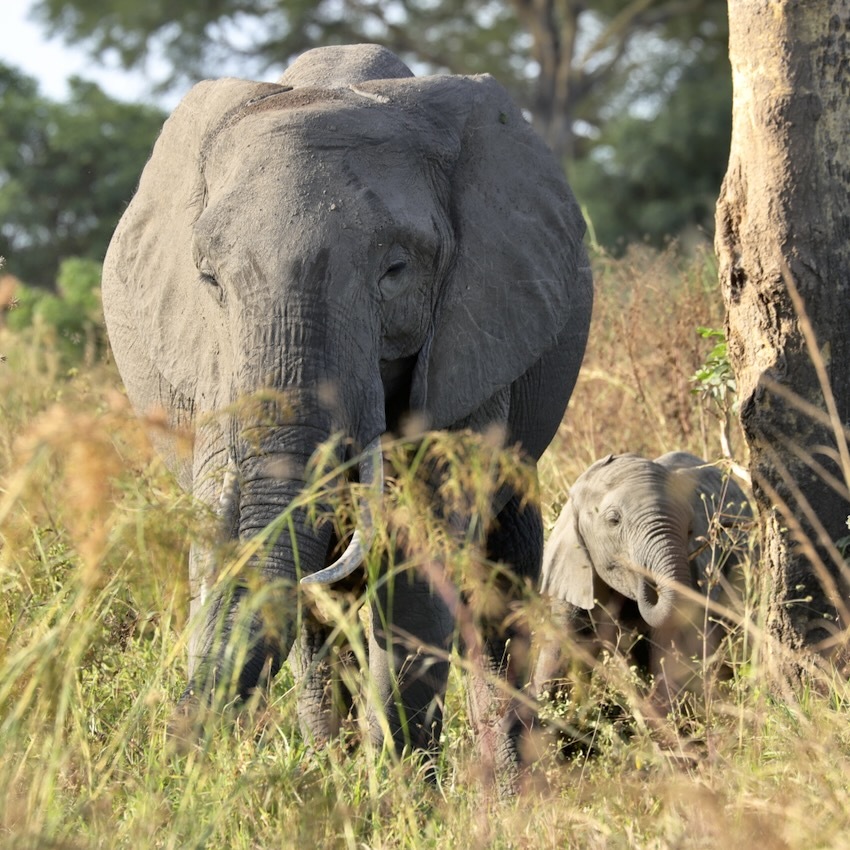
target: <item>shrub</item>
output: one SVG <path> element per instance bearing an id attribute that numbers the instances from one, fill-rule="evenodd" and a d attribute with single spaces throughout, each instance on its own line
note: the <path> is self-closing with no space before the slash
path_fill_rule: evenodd
<path id="1" fill-rule="evenodd" d="M 21 333 L 32 327 L 37 328 L 45 334 L 44 343 L 55 345 L 64 361 L 71 365 L 81 362 L 91 363 L 105 349 L 106 341 L 100 297 L 101 263 L 83 258 L 70 258 L 63 261 L 59 269 L 56 293 L 17 283 L 13 301 L 7 305 L 6 323 L 10 330 Z"/>

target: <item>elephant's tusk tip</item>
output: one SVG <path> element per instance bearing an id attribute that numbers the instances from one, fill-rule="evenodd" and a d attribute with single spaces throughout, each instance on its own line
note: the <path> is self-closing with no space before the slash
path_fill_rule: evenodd
<path id="1" fill-rule="evenodd" d="M 338 560 L 329 566 L 315 573 L 302 577 L 300 581 L 301 585 L 328 585 L 346 578 L 361 566 L 364 560 L 367 547 L 359 530 L 356 530 L 348 548 Z"/>
<path id="2" fill-rule="evenodd" d="M 364 499 L 362 506 L 365 521 L 363 530 L 355 530 L 352 539 L 344 553 L 336 562 L 317 572 L 303 577 L 300 581 L 300 585 L 329 585 L 345 578 L 353 573 L 363 564 L 374 535 L 368 502 Z M 369 442 L 362 455 L 359 466 L 361 483 L 371 486 L 379 493 L 383 492 L 383 474 L 380 435 Z"/>

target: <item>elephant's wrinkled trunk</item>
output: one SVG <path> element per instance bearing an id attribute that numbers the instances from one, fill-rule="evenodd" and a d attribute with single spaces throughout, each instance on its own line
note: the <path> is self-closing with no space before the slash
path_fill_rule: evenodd
<path id="1" fill-rule="evenodd" d="M 294 640 L 297 615 L 297 583 L 300 577 L 320 570 L 325 563 L 332 532 L 330 523 L 315 524 L 311 519 L 308 506 L 292 505 L 304 493 L 303 471 L 307 457 L 303 454 L 276 454 L 244 458 L 238 465 L 240 483 L 238 525 L 239 540 L 248 541 L 263 533 L 267 535 L 246 569 L 231 586 L 224 587 L 214 599 L 207 618 L 201 655 L 204 660 L 194 678 L 193 688 L 209 691 L 219 682 L 235 681 L 235 690 L 240 697 L 247 697 L 261 680 L 267 664 L 272 676 L 287 656 Z M 264 592 L 259 596 L 254 593 L 259 587 Z"/>
<path id="2" fill-rule="evenodd" d="M 644 567 L 645 571 L 638 576 L 636 598 L 641 616 L 651 628 L 658 628 L 669 622 L 677 606 L 679 597 L 678 588 L 682 586 L 689 587 L 693 585 L 691 570 L 684 539 L 672 529 L 666 529 L 641 549 L 635 562 Z"/>
<path id="3" fill-rule="evenodd" d="M 641 577 L 638 584 L 637 599 L 639 610 L 644 620 L 653 628 L 657 628 L 665 624 L 671 617 L 675 608 L 676 592 L 671 583 L 659 581 L 652 577 Z"/>

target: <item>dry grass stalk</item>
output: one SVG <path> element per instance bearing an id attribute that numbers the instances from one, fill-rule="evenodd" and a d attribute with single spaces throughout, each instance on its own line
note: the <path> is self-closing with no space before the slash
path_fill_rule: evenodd
<path id="1" fill-rule="evenodd" d="M 475 672 L 475 659 L 454 660 L 438 785 L 428 789 L 409 763 L 396 764 L 365 744 L 352 756 L 346 741 L 312 753 L 297 732 L 291 677 L 285 672 L 272 686 L 254 724 L 234 725 L 230 713 L 210 717 L 199 745 L 181 757 L 169 752 L 163 730 L 185 676 L 183 651 L 176 637 L 185 631 L 185 552 L 192 536 L 213 534 L 208 523 L 164 473 L 115 392 L 117 377 L 109 364 L 68 376 L 39 338 L 13 339 L 0 329 L 0 350 L 10 353 L 0 378 L 0 846 L 210 846 L 443 847 L 689 848 L 762 846 L 771 847 L 850 846 L 850 815 L 845 804 L 850 743 L 846 729 L 847 684 L 831 665 L 820 664 L 814 689 L 777 694 L 769 688 L 774 641 L 768 629 L 763 576 L 750 564 L 728 606 L 705 605 L 705 621 L 722 616 L 733 625 L 720 653 L 733 676 L 716 682 L 700 658 L 693 662 L 705 679 L 705 700 L 676 706 L 660 735 L 646 700 L 647 682 L 623 656 L 611 654 L 588 673 L 585 647 L 565 643 L 577 663 L 570 703 L 552 708 L 552 722 L 575 742 L 565 753 L 538 742 L 544 753 L 526 794 L 518 803 L 495 805 L 473 780 L 478 771 L 468 730 L 461 668 Z M 636 248 L 624 261 L 598 260 L 599 295 L 587 363 L 563 427 L 541 466 L 540 494 L 550 523 L 577 474 L 599 455 L 629 449 L 653 456 L 675 447 L 718 458 L 716 416 L 690 394 L 689 378 L 706 355 L 695 326 L 719 326 L 722 314 L 709 267 Z M 492 589 L 475 584 L 481 567 L 471 547 L 458 556 L 451 529 L 430 511 L 425 493 L 399 466 L 384 535 L 406 534 L 411 548 L 438 554 L 473 599 L 455 596 L 463 629 L 473 629 L 481 607 L 493 605 Z M 453 479 L 443 495 L 486 522 L 486 495 L 510 472 L 510 458 L 495 447 L 447 444 L 434 450 L 476 482 Z M 326 594 L 327 614 L 356 654 L 347 685 L 368 695 L 360 600 Z M 318 473 L 309 497 L 321 502 L 337 490 L 338 478 Z M 361 494 L 346 494 L 335 521 L 350 528 Z M 543 607 L 532 599 L 522 612 L 504 611 L 546 629 Z M 471 482 L 482 492 L 473 500 L 464 499 Z M 829 574 L 841 552 L 830 552 Z M 377 541 L 370 568 L 377 571 Z M 242 551 L 228 563 L 237 570 Z"/>

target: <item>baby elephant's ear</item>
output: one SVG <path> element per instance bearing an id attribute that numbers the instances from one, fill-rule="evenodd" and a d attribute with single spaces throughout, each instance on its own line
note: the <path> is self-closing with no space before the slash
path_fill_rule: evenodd
<path id="1" fill-rule="evenodd" d="M 572 499 L 563 509 L 545 546 L 541 582 L 541 592 L 558 600 L 568 602 L 580 608 L 591 610 L 594 606 L 594 572 L 591 559 L 578 528 L 578 517 Z"/>

